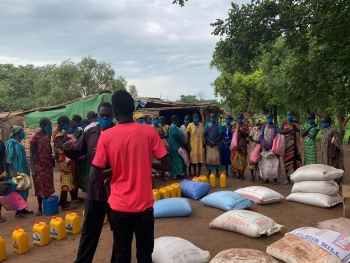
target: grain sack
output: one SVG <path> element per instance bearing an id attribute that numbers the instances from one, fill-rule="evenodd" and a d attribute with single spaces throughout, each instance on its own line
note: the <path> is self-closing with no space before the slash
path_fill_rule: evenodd
<path id="1" fill-rule="evenodd" d="M 282 195 L 275 191 L 271 189 L 265 187 L 259 186 L 250 186 L 252 187 L 241 188 L 235 191 L 235 192 L 244 196 L 252 201 L 257 203 L 260 204 L 267 204 L 277 202 L 283 199 L 283 195 Z"/>
<path id="2" fill-rule="evenodd" d="M 239 233 L 251 237 L 260 237 L 261 235 L 265 235 L 269 236 L 279 231 L 283 226 L 275 223 L 275 221 L 270 218 L 258 213 L 250 211 L 242 210 L 233 210 L 225 213 L 213 220 L 209 225 L 210 227 Z"/>
<path id="3" fill-rule="evenodd" d="M 186 180 L 186 179 L 181 182 L 180 181 L 181 191 L 182 196 L 193 198 L 193 199 L 197 200 L 207 195 L 211 188 L 211 185 L 207 183 L 193 181 L 191 180 Z"/>
<path id="4" fill-rule="evenodd" d="M 211 263 L 277 263 L 279 262 L 267 254 L 263 252 L 257 250 L 251 249 L 238 248 L 235 248 L 231 249 L 225 250 L 216 255 L 210 262 Z"/>
<path id="5" fill-rule="evenodd" d="M 336 179 L 337 179 L 343 176 L 344 172 L 343 170 L 334 168 L 334 167 L 322 164 L 310 164 L 312 165 L 307 165 L 300 168 L 295 171 L 291 176 L 291 180 L 296 182 L 303 181 L 330 181 Z"/>
<path id="6" fill-rule="evenodd" d="M 221 209 L 227 211 L 234 209 L 238 209 L 239 210 L 245 209 L 249 207 L 254 203 L 242 195 L 241 195 L 232 191 L 219 191 L 208 195 L 201 199 L 201 202 L 206 205 Z"/>
<path id="7" fill-rule="evenodd" d="M 301 182 L 297 182 L 294 184 L 291 192 L 294 193 L 300 192 L 307 193 L 318 193 L 333 196 L 337 195 L 339 191 L 339 186 L 336 182 L 332 181 L 299 181 Z"/>
<path id="8" fill-rule="evenodd" d="M 207 263 L 210 261 L 210 254 L 208 251 L 204 251 L 197 247 L 193 244 L 188 241 L 181 238 L 175 237 L 166 236 L 164 237 L 159 237 L 154 240 L 154 248 L 152 256 L 152 262 L 155 263 Z"/>
<path id="9" fill-rule="evenodd" d="M 316 226 L 317 228 L 322 229 L 326 229 L 334 231 L 345 234 L 350 236 L 350 219 L 349 219 L 341 217 L 340 218 L 328 220 L 321 222 L 319 222 Z"/>
<path id="10" fill-rule="evenodd" d="M 310 241 L 319 247 L 327 251 L 338 258 L 343 262 L 350 262 L 350 237 L 344 234 L 338 232 L 310 227 L 302 227 L 304 228 L 299 228 L 292 231 L 286 234 L 288 235 L 292 234 Z"/>
<path id="11" fill-rule="evenodd" d="M 192 210 L 189 199 L 183 198 L 167 198 L 165 199 L 159 200 L 154 203 L 154 218 L 178 217 L 183 217 L 188 216 L 191 214 Z"/>
<path id="12" fill-rule="evenodd" d="M 341 261 L 336 257 L 332 255 L 325 250 L 319 247 L 311 242 L 307 240 L 294 235 L 286 235 L 285 237 L 267 247 L 266 253 L 270 255 L 283 261 L 287 263 L 341 263 Z"/>
<path id="13" fill-rule="evenodd" d="M 309 205 L 328 208 L 336 205 L 342 203 L 342 200 L 337 196 L 332 196 L 316 193 L 293 193 L 286 197 L 286 200 L 291 201 L 297 202 Z"/>

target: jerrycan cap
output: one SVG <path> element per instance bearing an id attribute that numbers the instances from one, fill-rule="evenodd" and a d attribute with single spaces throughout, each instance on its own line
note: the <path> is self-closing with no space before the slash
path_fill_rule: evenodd
<path id="1" fill-rule="evenodd" d="M 36 221 L 35 224 L 39 224 L 40 222 L 41 221 Z"/>
<path id="2" fill-rule="evenodd" d="M 58 217 L 54 216 L 53 215 L 52 219 L 56 219 Z"/>
<path id="3" fill-rule="evenodd" d="M 70 215 L 71 213 L 72 212 L 67 212 L 67 215 Z"/>
<path id="4" fill-rule="evenodd" d="M 19 230 L 20 228 L 21 227 L 16 227 L 15 230 Z"/>

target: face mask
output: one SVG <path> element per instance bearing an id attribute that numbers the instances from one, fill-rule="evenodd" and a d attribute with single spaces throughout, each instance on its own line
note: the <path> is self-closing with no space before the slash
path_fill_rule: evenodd
<path id="1" fill-rule="evenodd" d="M 188 125 L 190 121 L 185 119 L 184 122 L 185 125 Z"/>
<path id="2" fill-rule="evenodd" d="M 100 117 L 98 117 L 98 121 L 100 126 L 102 129 L 106 129 L 110 127 L 113 121 L 113 118 L 105 119 L 104 119 Z"/>
<path id="3" fill-rule="evenodd" d="M 67 131 L 67 130 L 71 129 L 70 128 L 69 124 L 67 124 L 63 126 L 62 129 Z"/>
<path id="4" fill-rule="evenodd" d="M 312 125 L 315 124 L 315 120 L 313 119 L 309 119 L 308 122 L 308 124 Z"/>
<path id="5" fill-rule="evenodd" d="M 216 122 L 216 118 L 210 118 L 210 122 L 213 124 L 217 123 Z"/>
<path id="6" fill-rule="evenodd" d="M 25 132 L 23 131 L 21 131 L 19 135 L 20 139 L 24 139 L 25 137 Z"/>
<path id="7" fill-rule="evenodd" d="M 294 115 L 287 115 L 287 120 L 289 121 L 293 121 L 294 117 Z"/>
<path id="8" fill-rule="evenodd" d="M 74 129 L 70 128 L 69 131 L 72 135 L 73 134 L 75 133 L 77 129 Z"/>
<path id="9" fill-rule="evenodd" d="M 154 125 L 154 126 L 158 126 L 159 124 L 159 120 L 155 120 L 153 121 Z"/>
<path id="10" fill-rule="evenodd" d="M 141 124 L 145 123 L 144 122 L 144 120 L 142 119 L 137 119 L 137 122 Z"/>
<path id="11" fill-rule="evenodd" d="M 198 124 L 199 122 L 199 118 L 194 118 L 194 120 L 193 120 L 195 124 Z"/>
<path id="12" fill-rule="evenodd" d="M 48 133 L 52 133 L 52 126 L 46 126 L 44 129 L 45 132 Z"/>
<path id="13" fill-rule="evenodd" d="M 151 125 L 152 124 L 152 120 L 148 119 L 150 120 L 147 120 L 147 124 Z"/>
<path id="14" fill-rule="evenodd" d="M 77 124 L 78 127 L 82 127 L 82 123 L 80 122 L 78 123 Z"/>
<path id="15" fill-rule="evenodd" d="M 269 125 L 272 125 L 273 123 L 273 119 L 271 118 L 267 118 L 267 120 L 266 120 Z"/>
<path id="16" fill-rule="evenodd" d="M 325 128 L 325 129 L 330 127 L 330 123 L 322 123 L 322 127 Z"/>
<path id="17" fill-rule="evenodd" d="M 242 124 L 243 123 L 243 119 L 242 118 L 238 118 L 237 121 L 238 124 Z"/>
<path id="18" fill-rule="evenodd" d="M 228 125 L 231 124 L 231 120 L 226 120 L 226 124 Z"/>

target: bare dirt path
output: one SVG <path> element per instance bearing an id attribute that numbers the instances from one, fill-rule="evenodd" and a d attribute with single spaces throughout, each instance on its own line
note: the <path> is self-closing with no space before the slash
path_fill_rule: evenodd
<path id="1" fill-rule="evenodd" d="M 342 216 L 342 204 L 330 209 L 319 208 L 302 204 L 284 201 L 278 203 L 266 205 L 256 205 L 252 207 L 252 210 L 270 217 L 280 224 L 286 226 L 279 232 L 269 237 L 251 238 L 235 233 L 214 229 L 210 229 L 208 225 L 210 221 L 225 212 L 221 210 L 205 206 L 199 201 L 191 200 L 193 212 L 190 217 L 184 218 L 157 219 L 155 225 L 155 237 L 168 236 L 177 236 L 188 240 L 202 249 L 210 251 L 212 258 L 222 250 L 235 247 L 257 249 L 265 252 L 267 246 L 281 238 L 287 232 L 299 227 L 308 226 L 315 226 L 317 222 L 330 219 L 337 218 Z M 0 235 L 7 241 L 7 254 L 8 258 L 6 262 L 26 263 L 30 262 L 45 263 L 73 262 L 75 258 L 79 242 L 80 234 L 73 236 L 68 235 L 67 239 L 60 241 L 53 241 L 48 245 L 44 247 L 38 247 L 30 244 L 30 252 L 19 256 L 12 252 L 11 234 L 15 227 L 19 226 L 25 229 L 31 236 L 31 230 L 35 221 L 39 219 L 48 223 L 51 218 L 46 216 L 38 217 L 34 215 L 30 215 L 25 219 L 16 219 L 13 212 L 2 211 L 7 220 L 6 224 L 0 224 Z M 110 232 L 109 225 L 105 225 L 103 231 L 95 257 L 94 262 L 99 263 L 106 262 L 110 262 L 111 249 L 112 243 L 112 233 Z M 248 180 L 242 181 L 232 178 L 228 178 L 227 183 L 228 185 L 227 190 L 235 190 L 239 188 L 252 185 Z M 346 183 L 350 183 L 350 147 L 344 144 L 346 171 Z M 279 185 L 266 185 L 286 196 L 291 192 L 291 185 L 285 186 L 280 183 Z M 37 207 L 36 199 L 32 190 L 31 191 L 29 201 L 30 209 L 36 211 Z M 55 180 L 56 188 L 59 184 L 59 175 L 57 171 L 55 173 Z M 82 203 L 76 211 L 82 216 L 83 205 Z M 133 249 L 133 258 L 132 262 L 137 262 L 135 256 L 135 243 Z M 160 180 L 156 180 L 156 187 L 164 185 Z M 219 188 L 213 188 L 211 192 L 223 190 Z M 66 213 L 60 212 L 59 216 L 64 217 Z M 80 193 L 81 198 L 85 196 L 85 193 Z M 261 185 L 261 182 L 257 182 L 256 185 Z M 56 193 L 60 193 L 57 189 Z"/>

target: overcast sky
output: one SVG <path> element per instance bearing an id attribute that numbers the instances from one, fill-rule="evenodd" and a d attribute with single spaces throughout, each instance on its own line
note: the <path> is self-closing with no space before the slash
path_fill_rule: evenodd
<path id="1" fill-rule="evenodd" d="M 0 0 L 0 63 L 27 64 L 40 65 L 58 63 L 69 58 L 77 63 L 83 57 L 91 55 L 99 61 L 110 63 L 118 75 L 125 77 L 129 83 L 137 86 L 140 96 L 149 97 L 160 97 L 175 100 L 179 98 L 181 94 L 188 95 L 195 95 L 202 91 L 207 99 L 214 98 L 213 89 L 210 85 L 219 73 L 215 69 L 210 70 L 209 65 L 216 42 L 219 38 L 211 35 L 213 28 L 209 25 L 218 18 L 226 19 L 231 0 L 190 0 L 183 8 L 172 4 L 172 0 L 13 0 Z M 239 4 L 247 0 L 235 0 Z"/>

